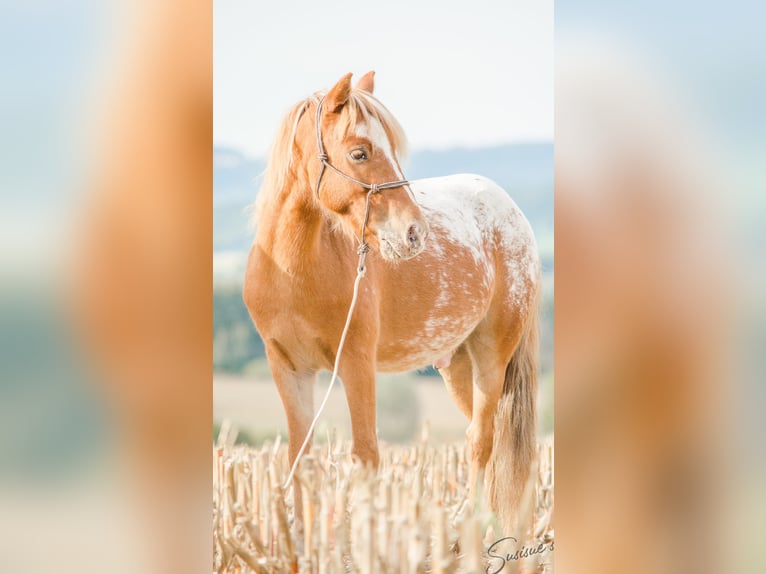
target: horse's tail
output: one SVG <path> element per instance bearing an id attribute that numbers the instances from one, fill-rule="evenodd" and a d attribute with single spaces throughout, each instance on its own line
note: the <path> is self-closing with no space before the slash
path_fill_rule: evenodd
<path id="1" fill-rule="evenodd" d="M 539 322 L 538 298 L 536 294 L 519 343 L 506 369 L 502 396 L 495 414 L 493 450 L 486 471 L 486 476 L 490 505 L 497 514 L 504 533 L 509 533 L 515 526 L 527 484 L 530 479 L 530 471 L 537 452 L 536 433 L 536 410 Z"/>

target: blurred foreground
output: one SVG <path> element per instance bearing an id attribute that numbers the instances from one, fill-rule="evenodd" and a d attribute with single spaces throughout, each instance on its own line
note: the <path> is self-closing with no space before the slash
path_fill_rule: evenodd
<path id="1" fill-rule="evenodd" d="M 0 416 L 0 571 L 16 574 L 23 572 L 187 573 L 207 570 L 211 560 L 209 538 L 212 295 L 211 151 L 212 141 L 212 16 L 210 3 L 68 0 L 60 2 L 3 3 L 0 16 L 3 86 L 0 94 L 2 175 L 0 257 L 2 262 L 0 352 L 2 376 Z"/>
<path id="2" fill-rule="evenodd" d="M 735 446 L 741 439 L 735 424 L 747 380 L 746 349 L 736 335 L 761 313 L 747 292 L 745 260 L 764 245 L 740 243 L 739 233 L 752 223 L 742 214 L 749 208 L 747 188 L 734 186 L 731 171 L 747 163 L 727 164 L 716 155 L 725 140 L 711 122 L 705 121 L 701 99 L 690 99 L 681 69 L 670 81 L 666 70 L 642 48 L 647 44 L 616 40 L 565 20 L 557 46 L 556 123 L 556 316 L 555 345 L 556 391 L 558 569 L 569 574 L 759 571 L 757 551 L 743 549 L 742 538 L 730 528 L 740 520 L 741 499 L 737 495 L 738 464 L 748 452 Z M 763 518 L 763 507 L 744 522 Z M 751 490 L 746 496 L 753 501 L 763 496 Z M 763 201 L 754 207 L 764 216 Z"/>

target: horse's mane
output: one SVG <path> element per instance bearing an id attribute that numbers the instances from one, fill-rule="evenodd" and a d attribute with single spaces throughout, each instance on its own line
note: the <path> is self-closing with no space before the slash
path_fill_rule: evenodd
<path id="1" fill-rule="evenodd" d="M 283 188 L 288 175 L 293 168 L 293 151 L 298 125 L 304 115 L 313 116 L 315 107 L 326 92 L 317 92 L 292 107 L 281 123 L 270 150 L 268 162 L 263 175 L 263 181 L 254 206 L 254 223 L 258 225 L 261 214 L 268 211 L 267 207 Z M 340 115 L 335 129 L 337 133 L 345 134 L 355 129 L 358 122 L 367 120 L 370 116 L 380 121 L 389 139 L 393 152 L 397 158 L 403 158 L 407 151 L 406 137 L 400 124 L 387 108 L 376 98 L 367 91 L 353 89 Z M 313 111 L 307 114 L 310 107 Z M 316 145 L 312 142 L 308 145 Z"/>

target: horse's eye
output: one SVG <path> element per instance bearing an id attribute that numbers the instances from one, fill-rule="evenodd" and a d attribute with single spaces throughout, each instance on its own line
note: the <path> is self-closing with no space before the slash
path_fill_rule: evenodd
<path id="1" fill-rule="evenodd" d="M 363 149 L 353 149 L 349 154 L 350 158 L 355 161 L 364 161 L 368 159 L 367 152 Z"/>

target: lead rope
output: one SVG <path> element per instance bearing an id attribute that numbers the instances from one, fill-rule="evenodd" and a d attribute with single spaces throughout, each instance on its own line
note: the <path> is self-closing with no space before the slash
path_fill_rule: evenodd
<path id="1" fill-rule="evenodd" d="M 338 375 L 340 360 L 358 297 L 359 285 L 366 272 L 366 257 L 370 247 L 366 242 L 365 234 L 369 216 L 371 195 L 378 193 L 378 186 L 372 185 L 366 196 L 365 214 L 361 231 L 360 245 L 358 249 L 359 259 L 356 277 L 354 282 L 353 293 L 346 320 L 339 343 L 331 379 L 327 390 L 316 414 L 308 430 L 288 476 L 282 488 L 286 490 L 289 488 L 302 456 L 308 444 L 320 415 L 325 407 Z"/>

